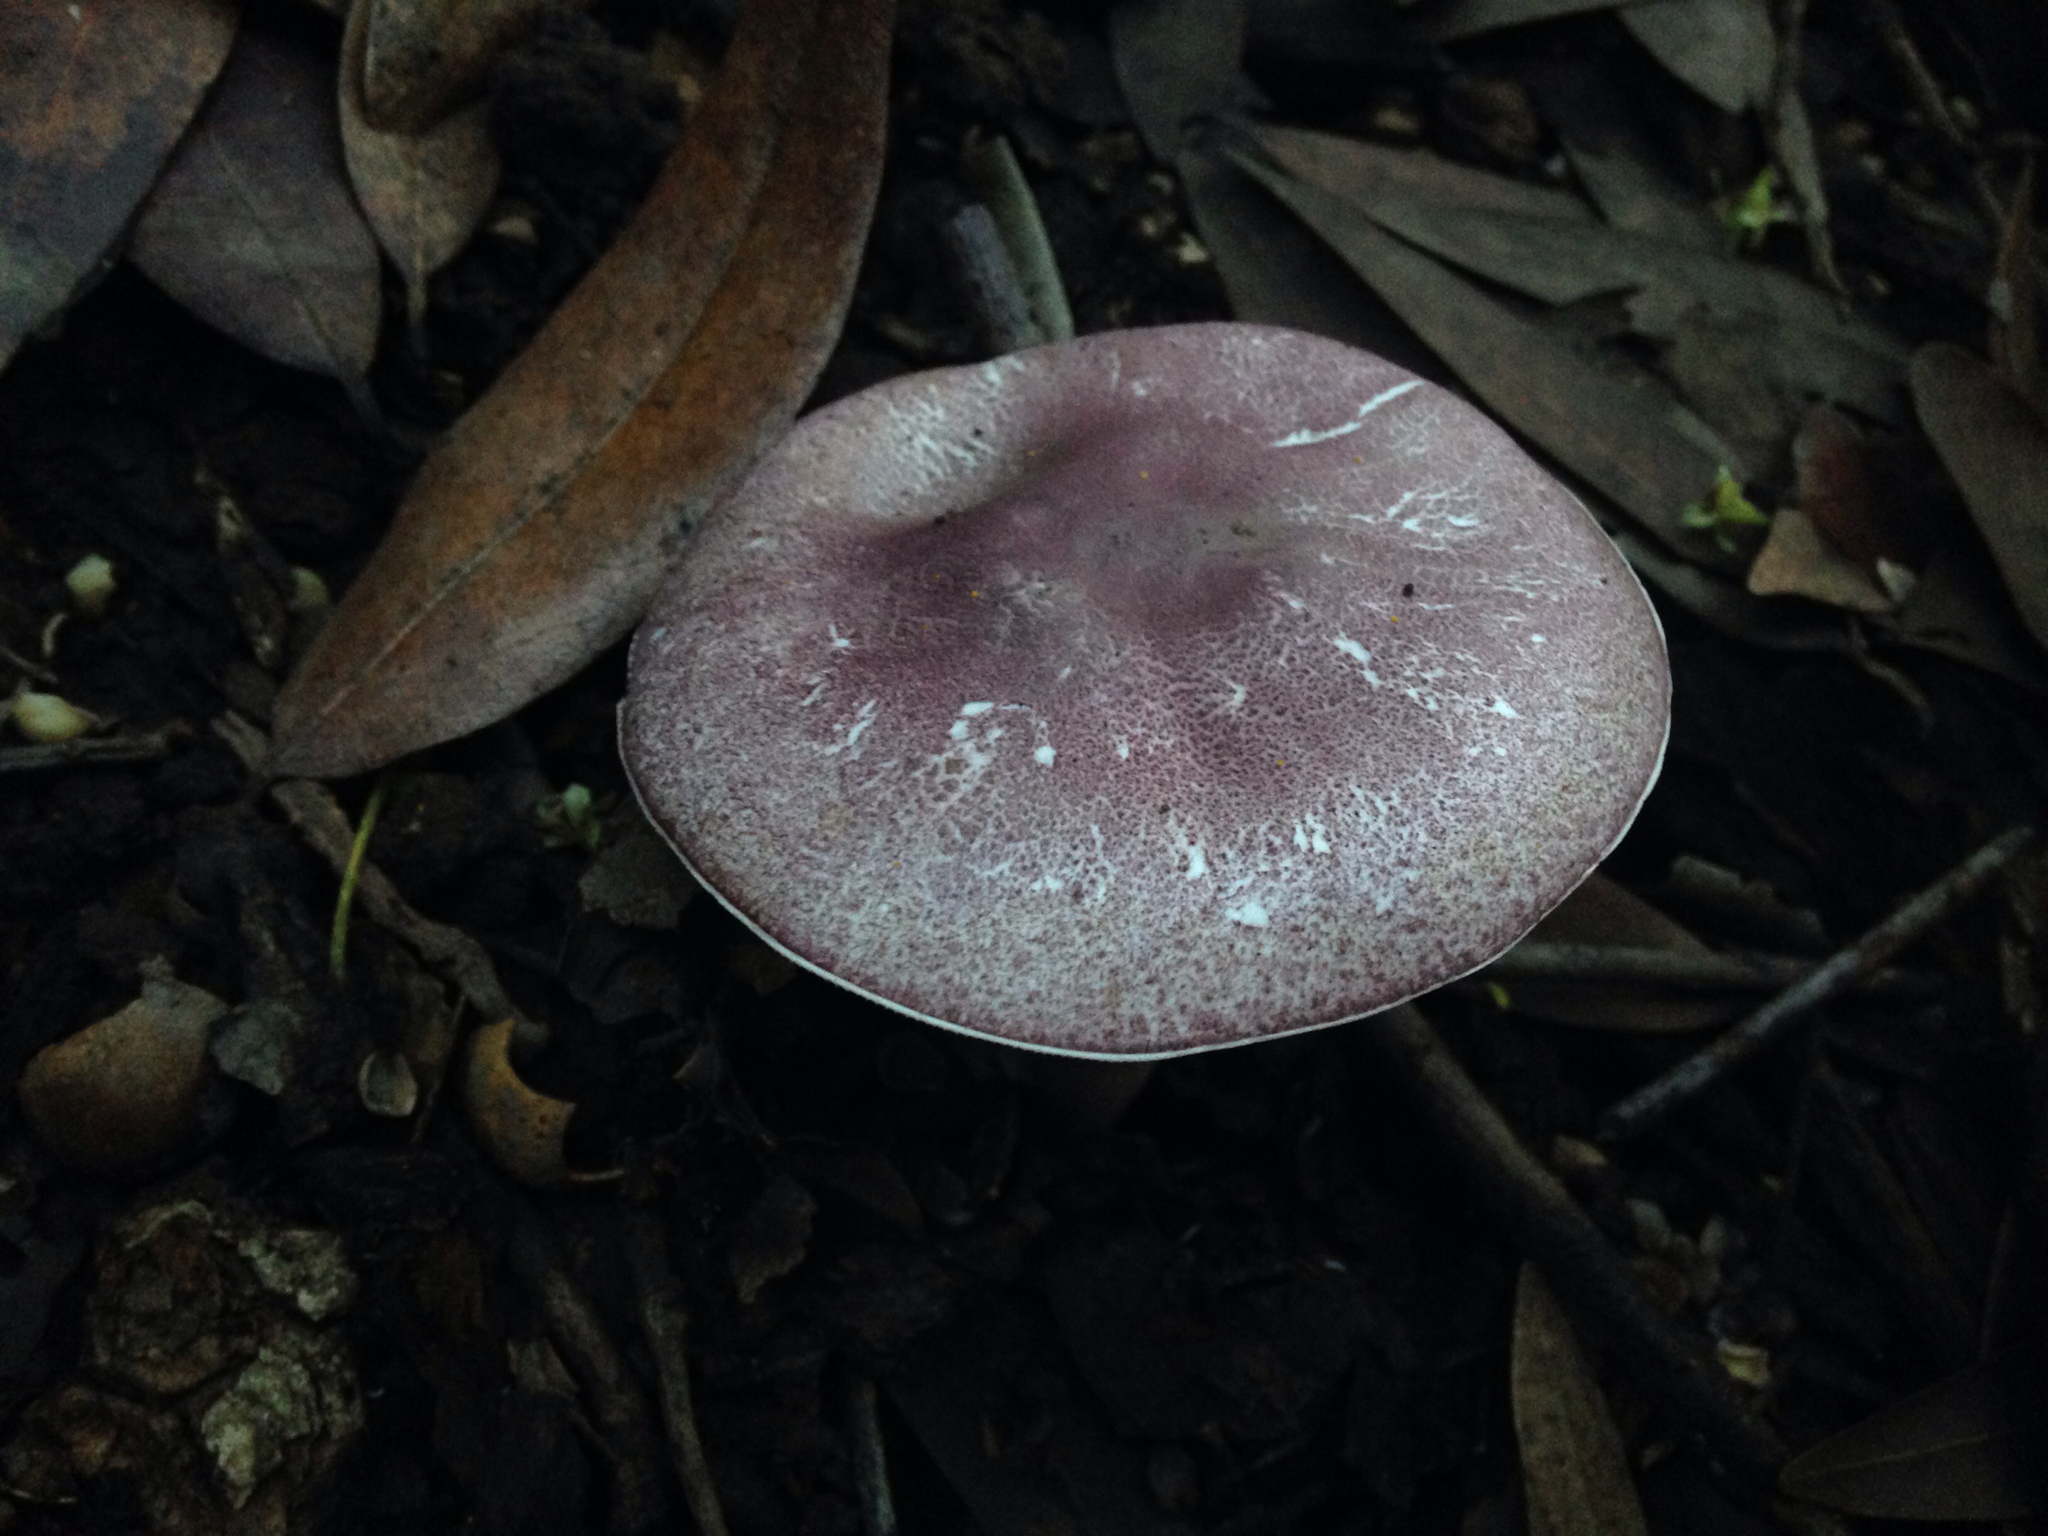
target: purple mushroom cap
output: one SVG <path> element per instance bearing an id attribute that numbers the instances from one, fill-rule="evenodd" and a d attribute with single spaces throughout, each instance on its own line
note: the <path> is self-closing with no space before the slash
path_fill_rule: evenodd
<path id="1" fill-rule="evenodd" d="M 641 804 L 702 882 L 775 948 L 843 986 L 925 1021 L 1031 1048 L 1083 1056 L 1155 1058 L 1268 1038 L 1364 1016 L 1468 973 L 1517 941 L 1621 839 L 1656 778 L 1669 728 L 1669 673 L 1660 625 L 1640 584 L 1583 507 L 1491 421 L 1456 397 L 1370 354 L 1306 334 L 1253 325 L 1207 324 L 1109 333 L 880 384 L 803 419 L 702 526 L 633 642 L 621 747 Z"/>

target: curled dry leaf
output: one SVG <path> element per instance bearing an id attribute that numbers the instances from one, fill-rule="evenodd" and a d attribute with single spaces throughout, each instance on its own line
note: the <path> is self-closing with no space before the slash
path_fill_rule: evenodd
<path id="1" fill-rule="evenodd" d="M 345 596 L 276 703 L 277 767 L 292 774 L 355 773 L 495 721 L 571 675 L 636 621 L 684 534 L 789 424 L 829 355 L 849 301 L 881 171 L 890 27 L 890 0 L 760 0 L 745 14 L 724 65 L 648 200 L 622 237 L 420 472 L 374 558 Z"/>
<path id="2" fill-rule="evenodd" d="M 1513 1415 L 1521 1460 L 1530 1536 L 1646 1536 L 1646 1525 L 1621 1438 L 1567 1316 L 1534 1266 L 1523 1264 L 1517 1289 L 1511 1380 Z"/>
<path id="3" fill-rule="evenodd" d="M 1803 597 L 1858 614 L 1881 614 L 1895 606 L 1894 599 L 1866 569 L 1835 545 L 1801 508 L 1786 507 L 1775 513 L 1769 533 L 1747 573 L 1747 590 L 1758 596 L 1790 595 Z"/>
<path id="4" fill-rule="evenodd" d="M 508 1053 L 515 1025 L 507 1020 L 477 1029 L 470 1038 L 465 1079 L 465 1095 L 471 1128 L 488 1153 L 509 1174 L 535 1189 L 560 1189 L 610 1180 L 616 1173 L 580 1173 L 567 1166 L 563 1142 L 576 1105 L 535 1092 L 518 1076 Z"/>
<path id="5" fill-rule="evenodd" d="M 0 367 L 24 338 L 55 315 L 94 273 L 150 188 L 228 56 L 238 23 L 230 0 L 159 0 L 143 6 L 124 0 L 7 0 L 0 13 L 0 237 Z"/>
<path id="6" fill-rule="evenodd" d="M 357 0 L 350 12 L 343 44 L 338 93 L 342 147 L 349 177 L 375 235 L 406 281 L 409 317 L 416 326 L 426 311 L 428 278 L 463 249 L 488 211 L 499 181 L 501 163 L 488 131 L 488 103 L 473 102 L 432 123 L 407 131 L 386 131 L 371 125 L 364 107 L 364 38 L 374 0 Z"/>
<path id="7" fill-rule="evenodd" d="M 1959 346 L 1936 341 L 1914 353 L 1910 373 L 1913 398 L 1922 426 L 1957 484 L 2027 628 L 2038 642 L 2048 646 L 2048 421 L 1988 364 Z"/>
<path id="8" fill-rule="evenodd" d="M 145 962 L 141 997 L 116 1013 L 38 1052 L 23 1069 L 18 1086 L 19 1101 L 31 1126 L 60 1161 L 77 1168 L 107 1173 L 135 1166 L 173 1148 L 199 1128 L 200 1096 L 209 1072 L 207 1049 L 210 1027 L 227 1012 L 227 1004 L 209 992 L 177 980 L 167 963 L 160 958 Z"/>
<path id="9" fill-rule="evenodd" d="M 345 182 L 326 68 L 315 55 L 273 35 L 246 31 L 234 50 L 217 88 L 141 210 L 128 255 L 151 280 L 209 324 L 274 361 L 358 383 L 374 357 L 382 310 L 376 247 Z"/>
<path id="10" fill-rule="evenodd" d="M 421 134 L 479 90 L 493 61 L 506 47 L 532 30 L 549 10 L 586 9 L 590 0 L 359 0 L 353 9 L 367 12 L 359 26 L 364 46 L 361 58 L 361 103 L 368 126 L 398 134 Z"/>

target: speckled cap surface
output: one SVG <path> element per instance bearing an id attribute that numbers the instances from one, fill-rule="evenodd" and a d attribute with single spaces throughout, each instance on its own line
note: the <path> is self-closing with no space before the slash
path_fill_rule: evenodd
<path id="1" fill-rule="evenodd" d="M 635 639 L 620 724 L 623 756 L 644 808 L 705 885 L 775 947 L 839 983 L 924 1020 L 1021 1045 L 1082 1055 L 1148 1057 L 1223 1046 L 1358 1018 L 1467 973 L 1513 943 L 1587 875 L 1625 832 L 1657 775 L 1669 725 L 1669 674 L 1660 626 L 1636 578 L 1573 496 L 1470 405 L 1372 355 L 1299 332 L 1215 323 L 1110 333 L 878 385 L 805 418 L 698 531 Z"/>

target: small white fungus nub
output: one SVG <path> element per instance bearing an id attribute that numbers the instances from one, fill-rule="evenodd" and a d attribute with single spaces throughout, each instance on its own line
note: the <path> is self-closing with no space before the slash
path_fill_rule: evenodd
<path id="1" fill-rule="evenodd" d="M 808 416 L 701 526 L 635 643 L 620 740 L 646 811 L 717 897 L 788 956 L 860 993 L 924 1020 L 1021 1045 L 1081 1055 L 1157 1057 L 1284 1034 L 1366 1015 L 1474 969 L 1516 941 L 1619 841 L 1657 774 L 1668 725 L 1669 681 L 1662 636 L 1643 589 L 1578 502 L 1481 413 L 1383 360 L 1320 338 L 1252 325 L 1206 325 L 1111 333 L 879 385 Z"/>

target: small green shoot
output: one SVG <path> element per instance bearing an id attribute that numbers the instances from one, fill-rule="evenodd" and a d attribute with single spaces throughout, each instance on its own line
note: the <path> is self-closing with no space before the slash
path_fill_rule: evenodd
<path id="1" fill-rule="evenodd" d="M 574 848 L 594 854 L 601 844 L 603 833 L 601 818 L 603 808 L 597 805 L 589 788 L 573 782 L 558 794 L 549 796 L 535 803 L 531 815 L 547 848 L 554 849 Z"/>
<path id="2" fill-rule="evenodd" d="M 1727 466 L 1717 467 L 1715 483 L 1704 498 L 1683 508 L 1680 520 L 1684 527 L 1710 532 L 1719 548 L 1728 554 L 1737 551 L 1736 530 L 1768 528 L 1772 519 L 1748 500 Z"/>
<path id="3" fill-rule="evenodd" d="M 345 979 L 346 940 L 352 904 L 369 842 L 385 799 L 391 776 L 388 771 L 380 776 L 372 791 L 354 835 L 337 899 L 331 931 L 329 957 L 331 975 L 338 984 Z"/>
<path id="4" fill-rule="evenodd" d="M 1752 250 L 1759 246 L 1773 225 L 1792 221 L 1797 217 L 1790 205 L 1777 196 L 1777 171 L 1774 165 L 1766 164 L 1746 188 L 1734 196 L 1715 199 L 1716 211 L 1735 249 Z"/>

